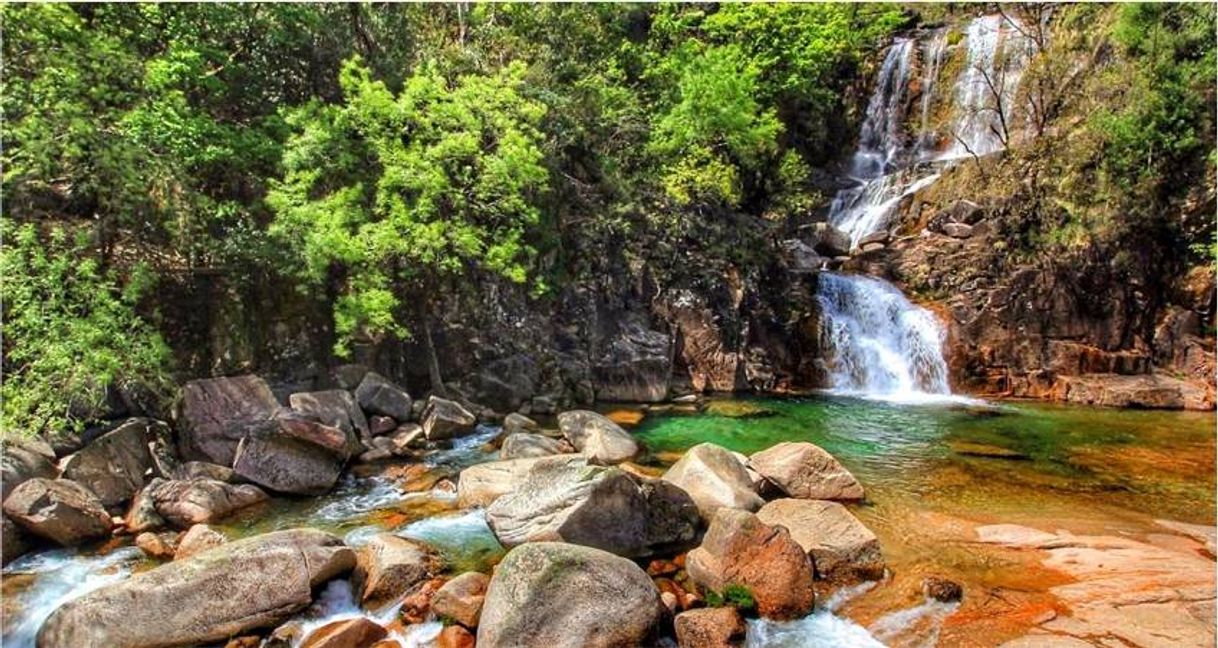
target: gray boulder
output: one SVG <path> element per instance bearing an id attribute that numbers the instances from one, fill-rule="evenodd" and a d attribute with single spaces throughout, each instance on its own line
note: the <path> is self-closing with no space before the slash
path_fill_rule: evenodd
<path id="1" fill-rule="evenodd" d="M 294 393 L 289 398 L 289 403 L 292 409 L 305 415 L 326 426 L 339 429 L 349 437 L 353 436 L 365 441 L 371 436 L 368 422 L 363 412 L 350 392 L 339 389 L 321 391 Z"/>
<path id="2" fill-rule="evenodd" d="M 806 442 L 783 442 L 763 451 L 753 454 L 749 460 L 749 466 L 767 480 L 791 497 L 809 499 L 834 500 L 858 500 L 864 498 L 864 490 L 855 477 L 830 454 L 816 445 Z"/>
<path id="3" fill-rule="evenodd" d="M 238 444 L 246 435 L 248 428 L 253 424 L 270 419 L 280 407 L 268 385 L 257 375 L 215 378 L 190 381 L 184 385 L 181 415 L 179 420 L 180 454 L 185 460 L 200 460 L 226 466 L 232 465 Z"/>
<path id="4" fill-rule="evenodd" d="M 756 515 L 764 524 L 785 526 L 795 541 L 805 550 L 812 559 L 818 578 L 839 582 L 881 579 L 885 565 L 877 537 L 842 505 L 835 502 L 817 500 L 781 499 L 767 503 Z"/>
<path id="5" fill-rule="evenodd" d="M 145 484 L 146 474 L 152 472 L 153 462 L 148 443 L 161 435 L 153 427 L 166 427 L 164 423 L 147 419 L 130 419 L 115 429 L 99 437 L 62 461 L 63 476 L 81 484 L 93 492 L 106 507 L 113 507 L 129 501 Z"/>
<path id="6" fill-rule="evenodd" d="M 754 511 L 760 508 L 764 502 L 754 490 L 751 479 L 744 465 L 731 451 L 711 443 L 703 443 L 689 449 L 684 456 L 666 471 L 662 479 L 679 487 L 690 495 L 704 518 L 709 521 L 718 509 L 724 507 Z"/>
<path id="7" fill-rule="evenodd" d="M 238 510 L 268 500 L 267 494 L 256 486 L 248 484 L 235 485 L 208 479 L 178 480 L 167 481 L 157 479 L 146 488 L 157 514 L 174 526 L 184 529 L 196 524 L 218 521 Z"/>
<path id="8" fill-rule="evenodd" d="M 405 390 L 377 373 L 369 372 L 364 376 L 355 392 L 355 396 L 360 407 L 367 413 L 391 417 L 399 422 L 405 422 L 410 420 L 412 413 L 413 401 Z"/>
<path id="9" fill-rule="evenodd" d="M 631 459 L 639 453 L 639 446 L 625 430 L 609 419 L 595 412 L 584 410 L 574 410 L 559 414 L 558 419 L 560 428 L 565 438 L 592 463 L 603 465 L 617 464 Z"/>
<path id="10" fill-rule="evenodd" d="M 617 648 L 652 644 L 665 614 L 658 590 L 646 573 L 631 561 L 594 548 L 558 543 L 529 543 L 513 549 L 500 564 L 490 582 L 480 617 L 477 641 L 478 648 L 515 648 L 523 646 L 545 646 L 549 648 Z"/>
<path id="11" fill-rule="evenodd" d="M 829 223 L 814 223 L 812 230 L 812 247 L 819 254 L 830 257 L 847 256 L 850 252 L 850 239 L 848 235 Z"/>
<path id="12" fill-rule="evenodd" d="M 111 518 L 95 495 L 82 486 L 72 481 L 61 479 L 32 478 L 18 485 L 3 503 L 4 514 L 30 533 L 65 546 L 75 546 L 92 539 L 108 536 L 112 527 Z"/>
<path id="13" fill-rule="evenodd" d="M 476 416 L 459 403 L 447 399 L 431 396 L 428 400 L 421 416 L 423 430 L 427 439 L 432 441 L 445 440 L 465 435 L 473 431 L 477 422 Z"/>
<path id="14" fill-rule="evenodd" d="M 488 462 L 477 464 L 461 471 L 458 480 L 458 502 L 461 507 L 487 506 L 502 496 L 513 491 L 525 482 L 530 470 L 536 465 L 543 463 L 586 465 L 586 459 L 581 455 L 570 454 L 541 457 Z"/>
<path id="15" fill-rule="evenodd" d="M 527 542 L 558 541 L 595 547 L 623 556 L 642 556 L 690 542 L 698 529 L 698 514 L 692 500 L 677 487 L 655 480 L 644 481 L 617 468 L 565 463 L 549 462 L 535 464 L 515 490 L 496 500 L 486 510 L 487 521 L 502 544 L 511 547 Z"/>
<path id="16" fill-rule="evenodd" d="M 233 470 L 240 477 L 274 491 L 292 494 L 317 495 L 327 493 L 337 481 L 346 458 L 346 435 L 337 429 L 319 425 L 309 428 L 282 425 L 282 421 L 274 421 L 255 428 L 241 441 L 233 462 Z"/>
<path id="17" fill-rule="evenodd" d="M 54 451 L 47 452 L 48 448 L 43 448 L 41 444 L 30 442 L 18 442 L 4 439 L 0 456 L 0 501 L 5 500 L 14 489 L 25 481 L 34 478 L 55 479 L 59 474 L 54 461 Z"/>
<path id="18" fill-rule="evenodd" d="M 0 553 L 0 564 L 6 564 L 26 553 L 30 548 L 28 539 L 18 526 L 8 516 L 0 516 Z"/>
<path id="19" fill-rule="evenodd" d="M 398 599 L 419 583 L 429 579 L 439 571 L 442 566 L 441 562 L 422 545 L 387 533 L 376 535 L 358 550 L 356 566 L 352 578 L 353 588 L 364 605 L 374 609 Z"/>
<path id="20" fill-rule="evenodd" d="M 502 427 L 505 434 L 509 435 L 524 432 L 535 432 L 540 428 L 536 421 L 520 413 L 513 412 L 508 414 L 504 419 Z"/>
<path id="21" fill-rule="evenodd" d="M 90 646 L 108 646 L 130 648 L 153 648 L 220 643 L 251 630 L 273 627 L 310 604 L 316 587 L 353 569 L 355 554 L 336 537 L 314 529 L 295 529 L 270 533 L 229 543 L 180 561 L 174 561 L 90 593 L 64 604 L 49 617 L 39 632 L 37 644 L 40 648 L 80 648 Z"/>
<path id="22" fill-rule="evenodd" d="M 500 449 L 500 458 L 505 460 L 523 458 L 548 456 L 560 454 L 571 451 L 571 447 L 561 441 L 539 434 L 523 432 L 518 432 L 509 435 L 505 438 Z"/>

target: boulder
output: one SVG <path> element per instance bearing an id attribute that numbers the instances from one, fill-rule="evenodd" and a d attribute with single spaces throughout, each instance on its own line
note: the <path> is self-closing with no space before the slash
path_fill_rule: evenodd
<path id="1" fill-rule="evenodd" d="M 864 490 L 855 477 L 830 454 L 816 445 L 806 442 L 784 442 L 750 456 L 749 466 L 790 497 L 825 500 L 859 500 L 864 498 Z"/>
<path id="2" fill-rule="evenodd" d="M 108 536 L 112 526 L 111 518 L 95 495 L 79 484 L 65 479 L 32 478 L 25 481 L 15 488 L 3 504 L 3 512 L 18 525 L 32 534 L 55 542 L 64 546 L 75 546 L 92 539 Z"/>
<path id="3" fill-rule="evenodd" d="M 179 420 L 180 454 L 185 460 L 200 460 L 225 466 L 232 465 L 238 444 L 252 424 L 270 419 L 280 407 L 268 385 L 259 376 L 247 375 L 189 381 L 184 385 L 181 415 Z"/>
<path id="4" fill-rule="evenodd" d="M 606 345 L 603 353 L 591 368 L 593 387 L 598 401 L 634 402 L 660 402 L 667 398 L 672 370 L 672 338 L 667 334 L 649 329 L 639 323 L 630 322 Z"/>
<path id="5" fill-rule="evenodd" d="M 348 439 L 353 438 L 366 442 L 371 436 L 368 422 L 363 412 L 350 392 L 341 389 L 320 391 L 295 393 L 289 397 L 289 404 L 293 410 L 328 427 L 341 430 Z"/>
<path id="6" fill-rule="evenodd" d="M 765 524 L 786 526 L 792 538 L 811 556 L 817 577 L 838 582 L 864 580 L 877 580 L 883 577 L 885 565 L 878 540 L 875 535 L 843 506 L 835 502 L 817 500 L 781 499 L 767 503 L 756 515 Z"/>
<path id="7" fill-rule="evenodd" d="M 470 395 L 476 402 L 485 404 L 499 411 L 514 411 L 527 402 L 535 395 L 540 377 L 540 369 L 536 361 L 527 354 L 516 354 L 485 363 L 477 372 L 464 379 Z"/>
<path id="8" fill-rule="evenodd" d="M 961 239 L 965 239 L 971 237 L 973 233 L 973 226 L 963 223 L 948 222 L 942 225 L 942 230 L 944 234 L 952 238 Z"/>
<path id="9" fill-rule="evenodd" d="M 173 476 L 167 476 L 167 478 L 183 480 L 197 479 L 201 478 L 230 483 L 238 483 L 242 480 L 231 468 L 206 462 L 190 461 L 181 465 Z"/>
<path id="10" fill-rule="evenodd" d="M 511 435 L 511 434 L 536 431 L 539 427 L 536 421 L 522 414 L 513 412 L 508 414 L 504 419 L 502 427 L 505 434 Z"/>
<path id="11" fill-rule="evenodd" d="M 465 435 L 473 431 L 477 422 L 476 416 L 459 403 L 447 399 L 431 396 L 428 400 L 421 416 L 423 432 L 426 438 L 432 441 L 449 439 Z"/>
<path id="12" fill-rule="evenodd" d="M 829 257 L 847 256 L 850 252 L 850 237 L 838 228 L 828 223 L 815 223 L 812 228 L 812 247 L 817 253 Z"/>
<path id="13" fill-rule="evenodd" d="M 762 506 L 763 500 L 753 489 L 752 481 L 743 463 L 730 451 L 714 444 L 702 443 L 689 449 L 684 456 L 666 471 L 662 478 L 687 492 L 696 504 L 704 519 L 711 520 L 718 508 L 725 507 L 754 511 Z"/>
<path id="14" fill-rule="evenodd" d="M 468 628 L 477 628 L 488 585 L 490 580 L 486 575 L 476 572 L 466 572 L 445 583 L 433 596 L 431 606 L 436 615 L 444 619 L 449 619 Z"/>
<path id="15" fill-rule="evenodd" d="M 494 501 L 485 511 L 488 523 L 503 546 L 512 547 L 526 542 L 559 541 L 595 547 L 623 556 L 649 555 L 658 549 L 677 546 L 692 540 L 698 530 L 696 507 L 685 493 L 671 484 L 657 484 L 658 480 L 643 481 L 617 468 L 552 462 L 535 464 L 516 489 Z"/>
<path id="16" fill-rule="evenodd" d="M 368 648 L 388 636 L 387 630 L 376 622 L 366 617 L 358 617 L 331 622 L 324 625 L 310 633 L 299 646 L 302 648 Z"/>
<path id="17" fill-rule="evenodd" d="M 34 478 L 55 479 L 59 474 L 55 464 L 53 451 L 49 456 L 38 448 L 33 443 L 17 442 L 5 440 L 0 451 L 0 501 L 6 500 L 11 492 L 18 486 L 27 480 Z"/>
<path id="18" fill-rule="evenodd" d="M 359 405 L 366 413 L 390 417 L 400 422 L 405 422 L 410 420 L 412 416 L 413 401 L 406 391 L 394 383 L 374 372 L 368 372 L 362 379 L 355 391 L 355 397 Z"/>
<path id="19" fill-rule="evenodd" d="M 426 439 L 421 426 L 415 423 L 406 423 L 397 427 L 389 437 L 392 443 L 391 450 L 395 456 L 405 456 L 410 454 L 412 448 L 421 447 L 426 444 Z"/>
<path id="20" fill-rule="evenodd" d="M 743 636 L 745 631 L 744 621 L 735 607 L 718 607 L 688 610 L 677 615 L 674 620 L 675 632 L 679 648 L 731 648 L 733 639 Z"/>
<path id="21" fill-rule="evenodd" d="M 463 507 L 487 506 L 500 497 L 514 490 L 523 483 L 530 470 L 539 463 L 552 463 L 585 465 L 587 460 L 581 455 L 570 454 L 543 457 L 487 462 L 468 467 L 461 471 L 458 480 L 458 504 Z"/>
<path id="22" fill-rule="evenodd" d="M 78 648 L 86 646 L 122 646 L 126 648 L 156 648 L 221 642 L 250 630 L 273 627 L 312 603 L 312 589 L 351 570 L 355 561 L 353 552 L 334 536 L 314 529 L 291 529 L 235 541 L 184 560 L 171 562 L 92 592 L 63 605 L 50 616 L 39 631 L 37 645 L 41 648 Z"/>
<path id="23" fill-rule="evenodd" d="M 950 603 L 960 601 L 963 596 L 963 588 L 959 583 L 939 576 L 932 575 L 924 578 L 921 584 L 921 588 L 923 593 L 927 598 L 946 603 Z"/>
<path id="24" fill-rule="evenodd" d="M 156 504 L 151 492 L 151 487 L 146 487 L 136 494 L 132 501 L 124 518 L 124 527 L 128 533 L 139 533 L 160 528 L 166 526 L 166 520 L 157 512 Z M 155 478 L 154 482 L 159 484 L 163 481 Z"/>
<path id="25" fill-rule="evenodd" d="M 169 523 L 179 528 L 188 528 L 192 525 L 217 521 L 240 509 L 269 500 L 266 493 L 256 486 L 247 484 L 235 485 L 208 479 L 188 480 L 154 480 L 148 487 L 149 494 L 153 501 L 156 512 Z"/>
<path id="26" fill-rule="evenodd" d="M 631 561 L 591 547 L 549 542 L 525 544 L 510 551 L 500 564 L 490 582 L 483 607 L 477 637 L 478 648 L 515 648 L 523 646 L 545 646 L 549 648 L 615 648 L 629 646 L 651 645 L 664 615 L 658 590 L 646 573 Z"/>
<path id="27" fill-rule="evenodd" d="M 700 586 L 722 594 L 730 586 L 744 587 L 752 596 L 761 615 L 769 619 L 786 620 L 804 616 L 812 610 L 814 600 L 812 560 L 784 527 L 766 525 L 755 515 L 746 511 L 724 507 L 717 511 L 701 545 L 687 554 L 686 569 L 691 579 Z"/>
<path id="28" fill-rule="evenodd" d="M 175 554 L 174 532 L 161 534 L 150 532 L 142 532 L 137 535 L 134 542 L 136 547 L 140 549 L 147 557 L 157 560 L 167 560 L 173 558 Z"/>
<path id="29" fill-rule="evenodd" d="M 413 624 L 422 623 L 428 620 L 433 616 L 431 612 L 431 602 L 435 594 L 444 584 L 445 579 L 437 577 L 427 580 L 414 586 L 406 596 L 401 599 L 398 616 L 405 624 Z"/>
<path id="30" fill-rule="evenodd" d="M 548 456 L 569 452 L 571 448 L 561 441 L 539 434 L 523 432 L 519 432 L 507 435 L 501 447 L 499 456 L 502 460 Z"/>
<path id="31" fill-rule="evenodd" d="M 113 507 L 129 501 L 145 484 L 145 475 L 154 467 L 149 448 L 149 441 L 158 437 L 153 426 L 166 426 L 162 422 L 138 418 L 128 420 L 113 430 L 99 437 L 62 461 L 63 476 L 84 486 L 94 493 L 105 507 Z"/>
<path id="32" fill-rule="evenodd" d="M 561 413 L 558 417 L 559 425 L 565 438 L 592 463 L 603 465 L 610 465 L 633 459 L 639 452 L 639 447 L 631 435 L 611 420 L 595 412 L 584 410 L 576 410 Z"/>
<path id="33" fill-rule="evenodd" d="M 373 437 L 377 437 L 388 434 L 398 428 L 398 421 L 391 417 L 380 415 L 373 415 L 369 417 L 369 423 L 370 433 Z"/>
<path id="34" fill-rule="evenodd" d="M 366 366 L 359 364 L 344 364 L 335 368 L 332 373 L 335 382 L 339 388 L 349 391 L 355 391 L 365 375 L 370 371 Z"/>
<path id="35" fill-rule="evenodd" d="M 28 540 L 18 525 L 6 516 L 0 516 L 0 564 L 6 564 L 26 553 L 30 547 Z"/>
<path id="36" fill-rule="evenodd" d="M 283 426 L 281 420 L 255 427 L 239 444 L 233 463 L 233 471 L 244 479 L 277 492 L 294 494 L 317 495 L 327 493 L 336 483 L 346 458 L 339 449 L 337 455 L 331 434 L 324 440 L 313 434 L 306 438 L 292 431 L 296 428 Z M 326 428 L 341 434 L 336 428 Z"/>
<path id="37" fill-rule="evenodd" d="M 188 529 L 181 537 L 174 555 L 174 560 L 183 560 L 197 553 L 217 547 L 228 542 L 228 538 L 222 533 L 205 524 L 196 524 Z"/>
<path id="38" fill-rule="evenodd" d="M 352 577 L 352 585 L 363 603 L 374 609 L 399 598 L 417 584 L 431 578 L 441 567 L 439 560 L 420 544 L 386 533 L 375 536 L 358 550 L 356 567 Z"/>
<path id="39" fill-rule="evenodd" d="M 475 636 L 468 630 L 461 626 L 457 625 L 444 627 L 434 641 L 436 648 L 475 648 L 476 642 Z"/>
<path id="40" fill-rule="evenodd" d="M 788 268 L 795 273 L 807 273 L 820 271 L 829 260 L 820 255 L 809 244 L 797 239 L 788 239 L 781 242 L 782 252 Z"/>

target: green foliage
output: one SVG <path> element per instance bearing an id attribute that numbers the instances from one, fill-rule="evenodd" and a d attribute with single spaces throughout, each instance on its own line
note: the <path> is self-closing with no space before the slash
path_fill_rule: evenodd
<path id="1" fill-rule="evenodd" d="M 743 585 L 733 583 L 727 585 L 721 593 L 713 590 L 706 590 L 706 603 L 712 607 L 733 607 L 743 612 L 751 611 L 756 609 L 756 601 L 750 589 Z"/>
<path id="2" fill-rule="evenodd" d="M 545 107 L 519 94 L 525 67 L 511 64 L 493 75 L 463 75 L 452 83 L 428 64 L 407 79 L 396 96 L 356 58 L 344 66 L 340 77 L 346 103 L 338 106 L 307 105 L 287 118 L 296 130 L 284 153 L 285 178 L 274 183 L 267 200 L 277 213 L 271 232 L 300 252 L 304 277 L 320 284 L 336 269 L 344 278 L 334 314 L 340 355 L 352 339 L 407 335 L 396 309 L 402 304 L 395 285 L 413 285 L 417 303 L 425 307 L 445 282 L 479 268 L 521 284 L 527 279 L 527 263 L 533 251 L 524 238 L 540 219 L 535 199 L 547 184 L 537 128 Z"/>
<path id="3" fill-rule="evenodd" d="M 163 395 L 168 388 L 169 351 L 158 333 L 135 314 L 135 305 L 153 278 L 138 267 L 122 287 L 113 272 L 102 269 L 91 255 L 85 237 L 71 235 L 62 228 L 53 228 L 43 240 L 31 223 L 16 228 L 8 218 L 2 219 L 5 246 L 0 254 L 0 273 L 4 278 L 3 290 L 4 332 L 3 432 L 24 435 L 80 428 L 104 411 L 108 387 L 137 388 Z"/>

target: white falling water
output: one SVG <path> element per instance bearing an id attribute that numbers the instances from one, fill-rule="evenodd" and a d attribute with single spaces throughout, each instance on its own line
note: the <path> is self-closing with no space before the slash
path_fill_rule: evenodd
<path id="1" fill-rule="evenodd" d="M 935 157 L 938 138 L 931 124 L 932 110 L 938 97 L 939 89 L 938 79 L 947 51 L 947 30 L 941 29 L 933 33 L 922 49 L 921 106 L 920 133 L 917 140 L 918 146 L 918 158 L 921 161 Z"/>
<path id="2" fill-rule="evenodd" d="M 900 401 L 917 401 L 950 394 L 947 367 L 942 354 L 944 331 L 930 312 L 911 303 L 893 286 L 877 278 L 821 273 L 817 297 L 821 312 L 820 336 L 829 372 L 829 388 L 839 392 Z"/>

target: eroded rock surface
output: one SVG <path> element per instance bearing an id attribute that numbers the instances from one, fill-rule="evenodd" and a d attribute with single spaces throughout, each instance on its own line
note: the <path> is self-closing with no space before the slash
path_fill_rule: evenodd
<path id="1" fill-rule="evenodd" d="M 864 498 L 864 491 L 857 479 L 830 454 L 818 446 L 805 442 L 784 442 L 752 455 L 749 460 L 750 467 L 791 497 L 822 500 L 858 500 Z"/>
<path id="2" fill-rule="evenodd" d="M 709 520 L 713 518 L 716 511 L 723 507 L 754 511 L 761 507 L 764 502 L 753 488 L 753 483 L 743 463 L 731 452 L 715 444 L 703 443 L 693 447 L 664 473 L 663 479 L 686 491 L 697 505 L 704 519 Z"/>

